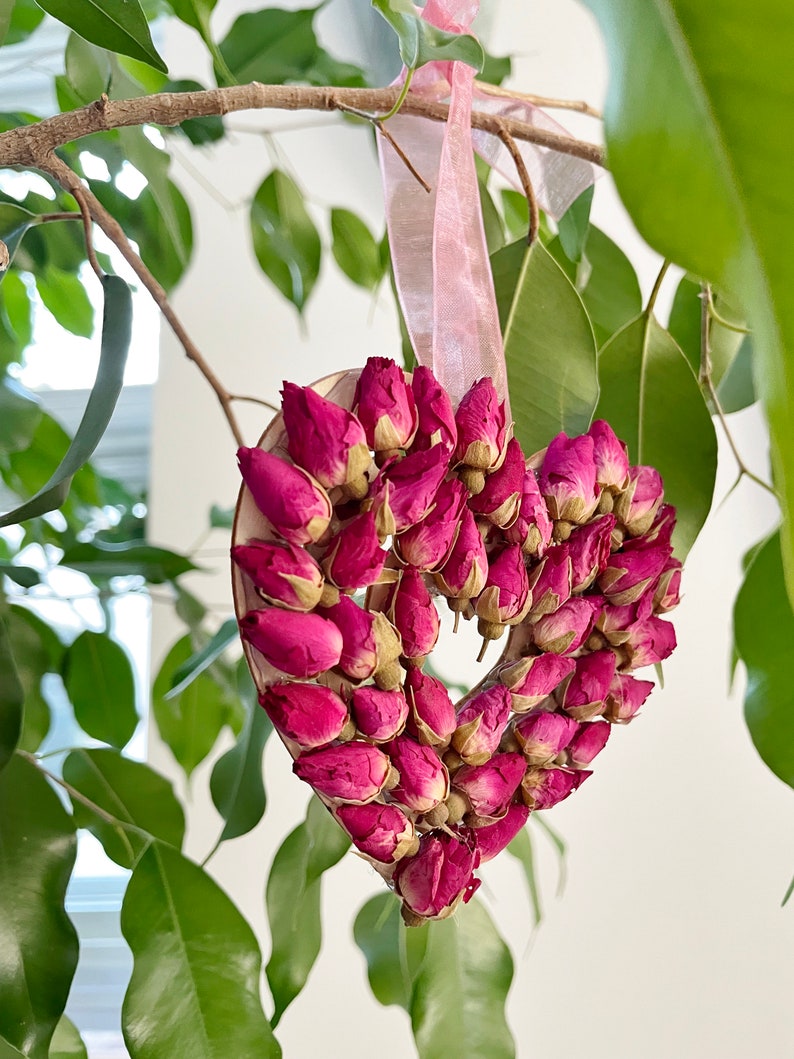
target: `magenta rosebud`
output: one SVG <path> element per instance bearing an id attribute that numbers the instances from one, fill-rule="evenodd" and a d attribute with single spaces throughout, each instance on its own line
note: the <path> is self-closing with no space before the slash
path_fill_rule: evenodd
<path id="1" fill-rule="evenodd" d="M 605 706 L 604 701 L 611 685 L 615 673 L 616 661 L 615 654 L 610 650 L 599 650 L 576 659 L 576 669 L 560 697 L 560 705 L 568 715 L 578 721 L 588 721 L 604 712 Z"/>
<path id="2" fill-rule="evenodd" d="M 575 593 L 582 592 L 592 584 L 600 572 L 604 570 L 610 557 L 612 531 L 615 529 L 616 519 L 612 514 L 607 514 L 573 531 L 565 544 L 571 561 L 571 591 Z"/>
<path id="3" fill-rule="evenodd" d="M 387 748 L 392 762 L 400 776 L 396 786 L 390 789 L 389 794 L 393 800 L 418 813 L 428 813 L 446 799 L 449 793 L 449 775 L 446 767 L 431 747 L 420 745 L 408 736 L 397 737 Z"/>
<path id="4" fill-rule="evenodd" d="M 455 710 L 447 690 L 442 681 L 426 674 L 418 666 L 410 666 L 405 677 L 405 692 L 410 708 L 407 729 L 421 744 L 437 747 L 446 747 L 457 725 Z"/>
<path id="5" fill-rule="evenodd" d="M 403 561 L 420 570 L 432 570 L 441 565 L 446 561 L 458 530 L 462 513 L 468 494 L 466 488 L 460 480 L 452 479 L 441 484 L 435 497 L 435 501 L 428 514 L 419 522 L 400 533 L 397 539 L 397 548 Z"/>
<path id="6" fill-rule="evenodd" d="M 490 378 L 486 377 L 474 383 L 462 398 L 455 416 L 458 433 L 455 461 L 485 471 L 498 465 L 502 458 L 507 438 L 507 429 L 504 401 L 500 404 L 497 392 Z"/>
<path id="7" fill-rule="evenodd" d="M 620 606 L 636 602 L 657 579 L 666 565 L 669 556 L 667 547 L 662 546 L 649 546 L 630 550 L 622 550 L 611 555 L 604 569 L 598 577 L 598 586 L 610 604 Z"/>
<path id="8" fill-rule="evenodd" d="M 402 459 L 394 459 L 384 466 L 371 488 L 368 502 L 374 509 L 380 534 L 386 536 L 402 531 L 415 524 L 429 512 L 449 467 L 449 456 L 439 445 L 430 449 L 413 452 Z"/>
<path id="9" fill-rule="evenodd" d="M 421 658 L 430 653 L 437 642 L 439 631 L 439 621 L 438 612 L 420 573 L 412 567 L 407 567 L 403 571 L 393 593 L 391 605 L 391 619 L 402 638 L 404 656 L 409 659 Z"/>
<path id="10" fill-rule="evenodd" d="M 405 379 L 404 371 L 393 361 L 387 358 L 370 357 L 363 369 L 357 383 L 354 399 L 354 410 L 363 426 L 369 446 L 377 451 L 407 448 L 411 443 L 417 428 L 417 414 L 413 394 Z"/>
<path id="11" fill-rule="evenodd" d="M 654 687 L 653 681 L 640 680 L 625 674 L 616 674 L 610 687 L 606 700 L 605 718 L 612 723 L 627 723 L 634 717 L 648 697 Z"/>
<path id="12" fill-rule="evenodd" d="M 461 518 L 460 528 L 447 561 L 434 579 L 443 593 L 447 596 L 460 599 L 469 599 L 480 594 L 485 586 L 488 574 L 488 561 L 485 545 L 473 515 L 468 508 L 464 508 Z"/>
<path id="13" fill-rule="evenodd" d="M 475 608 L 477 615 L 486 622 L 505 624 L 515 624 L 523 620 L 529 609 L 532 599 L 529 589 L 529 584 L 524 554 L 518 545 L 508 545 L 490 558 L 486 586 L 476 601 Z"/>
<path id="14" fill-rule="evenodd" d="M 353 591 L 373 584 L 379 579 L 388 553 L 381 548 L 377 531 L 375 514 L 370 511 L 356 516 L 333 537 L 323 560 L 323 568 L 330 581 L 343 591 Z"/>
<path id="15" fill-rule="evenodd" d="M 291 544 L 283 544 L 270 541 L 250 540 L 248 544 L 232 547 L 231 552 L 233 560 L 248 576 L 260 591 L 261 595 L 270 602 L 292 610 L 310 611 L 319 603 L 324 584 L 322 572 L 308 552 Z"/>
<path id="16" fill-rule="evenodd" d="M 529 808 L 523 804 L 514 803 L 509 806 L 506 815 L 496 822 L 472 829 L 469 832 L 480 855 L 480 864 L 485 863 L 493 858 L 506 848 L 524 826 L 529 816 Z"/>
<path id="17" fill-rule="evenodd" d="M 289 464 L 279 457 L 258 448 L 240 447 L 237 453 L 241 474 L 258 508 L 278 533 L 291 544 L 300 545 L 316 542 L 327 531 L 332 511 L 331 502 L 325 490 L 302 468 Z"/>
<path id="18" fill-rule="evenodd" d="M 363 736 L 375 742 L 386 742 L 397 736 L 404 729 L 408 713 L 408 704 L 403 693 L 398 690 L 382 690 L 373 686 L 366 686 L 354 690 L 351 699 L 351 712 L 359 732 Z"/>
<path id="19" fill-rule="evenodd" d="M 549 549 L 541 560 L 533 567 L 530 584 L 531 600 L 530 617 L 534 619 L 546 614 L 552 614 L 571 597 L 572 566 L 567 545 L 559 545 Z"/>
<path id="20" fill-rule="evenodd" d="M 635 669 L 660 662 L 666 659 L 676 647 L 676 638 L 674 628 L 670 622 L 652 616 L 632 625 L 629 629 L 629 637 L 622 647 L 628 653 L 629 663 L 626 668 Z"/>
<path id="21" fill-rule="evenodd" d="M 616 515 L 632 536 L 640 535 L 650 529 L 663 498 L 663 486 L 661 477 L 655 468 L 642 466 L 630 467 L 628 484 L 622 493 L 616 498 L 614 509 Z"/>
<path id="22" fill-rule="evenodd" d="M 601 599 L 589 597 L 573 597 L 567 601 L 554 613 L 540 617 L 533 625 L 533 637 L 535 645 L 541 650 L 558 654 L 569 654 L 579 649 L 585 642 L 602 607 Z"/>
<path id="23" fill-rule="evenodd" d="M 321 794 L 329 798 L 356 804 L 361 804 L 372 801 L 381 792 L 389 777 L 391 767 L 388 756 L 372 744 L 355 741 L 301 753 L 292 765 L 294 773 Z"/>
<path id="24" fill-rule="evenodd" d="M 595 420 L 586 433 L 594 440 L 594 459 L 596 467 L 596 480 L 600 486 L 619 492 L 625 487 L 629 469 L 626 445 L 618 439 L 610 425 L 605 420 Z"/>
<path id="25" fill-rule="evenodd" d="M 675 608 L 680 601 L 680 585 L 682 565 L 680 561 L 670 556 L 665 564 L 654 591 L 653 600 L 653 607 L 654 613 L 665 613 Z"/>
<path id="26" fill-rule="evenodd" d="M 401 859 L 394 873 L 395 889 L 407 908 L 417 916 L 429 919 L 443 919 L 452 914 L 461 900 L 468 901 L 479 885 L 479 880 L 473 878 L 473 872 L 479 862 L 479 856 L 473 843 L 448 833 L 431 832 L 421 837 L 419 850 L 415 856 Z"/>
<path id="27" fill-rule="evenodd" d="M 412 381 L 412 389 L 416 405 L 418 420 L 418 427 L 412 447 L 417 450 L 430 448 L 438 444 L 450 455 L 454 452 L 457 440 L 457 428 L 450 398 L 447 392 L 437 380 L 430 369 L 424 366 L 418 366 L 413 370 Z"/>
<path id="28" fill-rule="evenodd" d="M 340 661 L 343 645 L 343 635 L 334 623 L 314 613 L 293 612 L 274 608 L 269 608 L 248 612 L 239 622 L 242 637 L 260 651 L 268 663 L 285 674 L 302 679 L 314 677 L 336 665 Z"/>
<path id="29" fill-rule="evenodd" d="M 469 506 L 475 513 L 485 517 L 496 526 L 505 527 L 512 525 L 516 521 L 524 489 L 524 481 L 526 470 L 524 454 L 518 441 L 514 437 L 507 443 L 504 460 L 500 467 L 486 476 L 484 489 L 470 499 Z"/>
<path id="30" fill-rule="evenodd" d="M 574 768 L 582 768 L 590 764 L 605 746 L 609 738 L 611 730 L 610 724 L 605 721 L 594 721 L 587 723 L 581 724 L 578 731 L 572 739 L 567 748 L 568 761 Z"/>
<path id="31" fill-rule="evenodd" d="M 456 772 L 454 778 L 454 788 L 463 792 L 467 797 L 473 811 L 477 816 L 487 818 L 499 818 L 505 815 L 509 805 L 526 771 L 527 763 L 523 753 L 501 753 L 494 755 L 483 765 L 465 765 Z"/>
<path id="32" fill-rule="evenodd" d="M 563 432 L 556 436 L 547 448 L 539 478 L 539 488 L 547 503 L 552 517 L 578 523 L 587 522 L 597 507 L 600 491 L 596 481 L 596 469 L 593 439 L 587 435 L 570 438 Z"/>
<path id="33" fill-rule="evenodd" d="M 378 666 L 378 654 L 375 630 L 376 616 L 357 605 L 349 596 L 342 596 L 337 604 L 322 609 L 322 616 L 330 620 L 339 629 L 342 640 L 342 647 L 338 661 L 341 668 L 346 674 L 355 680 L 363 680 L 372 676 Z"/>
<path id="34" fill-rule="evenodd" d="M 321 396 L 312 389 L 285 382 L 282 392 L 282 407 L 283 419 L 288 438 L 287 449 L 292 460 L 307 471 L 326 488 L 343 485 L 361 478 L 370 466 L 371 457 L 363 426 L 350 411 Z"/>
<path id="35" fill-rule="evenodd" d="M 378 862 L 389 864 L 394 863 L 412 851 L 418 844 L 413 824 L 397 806 L 371 802 L 364 805 L 340 805 L 335 814 L 360 852 Z"/>
<path id="36" fill-rule="evenodd" d="M 515 712 L 523 713 L 542 703 L 575 669 L 575 660 L 564 656 L 548 653 L 529 657 L 507 665 L 499 672 L 499 678 L 511 691 L 512 707 Z"/>
<path id="37" fill-rule="evenodd" d="M 522 782 L 522 796 L 526 805 L 532 810 L 539 810 L 551 808 L 566 798 L 593 773 L 584 770 L 570 771 L 559 768 L 529 769 Z"/>
<path id="38" fill-rule="evenodd" d="M 639 621 L 651 616 L 653 607 L 652 592 L 646 591 L 635 603 L 618 606 L 608 604 L 604 605 L 597 620 L 597 626 L 609 643 L 617 647 L 626 642 L 630 637 L 629 629 Z"/>
<path id="39" fill-rule="evenodd" d="M 466 764 L 478 765 L 483 764 L 488 760 L 497 748 L 508 721 L 511 707 L 510 693 L 504 685 L 498 684 L 479 693 L 466 704 L 456 717 L 458 725 L 451 739 L 453 747 Z"/>
<path id="40" fill-rule="evenodd" d="M 515 523 L 506 530 L 504 536 L 509 543 L 520 545 L 526 554 L 536 556 L 543 556 L 552 536 L 553 526 L 546 503 L 541 494 L 534 471 L 527 469 L 524 476 L 518 516 Z"/>
<path id="41" fill-rule="evenodd" d="M 524 715 L 515 723 L 513 731 L 527 761 L 531 766 L 546 765 L 553 761 L 565 748 L 577 730 L 577 724 L 573 719 L 560 714 L 543 711 L 534 711 Z"/>
<path id="42" fill-rule="evenodd" d="M 627 546 L 633 547 L 641 542 L 671 548 L 671 541 L 676 522 L 676 508 L 669 504 L 661 504 L 650 528 L 641 536 L 626 542 Z"/>
<path id="43" fill-rule="evenodd" d="M 269 686 L 259 697 L 259 701 L 276 728 L 280 733 L 306 749 L 324 746 L 338 737 L 348 720 L 348 711 L 343 701 L 329 688 L 315 684 L 285 682 Z"/>

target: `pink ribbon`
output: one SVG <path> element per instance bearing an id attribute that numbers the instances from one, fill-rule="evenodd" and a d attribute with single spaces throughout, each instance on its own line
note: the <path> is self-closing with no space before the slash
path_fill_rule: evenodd
<path id="1" fill-rule="evenodd" d="M 388 122 L 390 132 L 422 177 L 432 186 L 428 194 L 390 145 L 378 137 L 388 230 L 397 290 L 408 332 L 419 363 L 430 367 L 456 403 L 478 378 L 490 375 L 499 394 L 509 404 L 505 358 L 483 224 L 473 153 L 474 148 L 515 186 L 521 188 L 509 153 L 497 137 L 479 130 L 472 134 L 471 115 L 474 98 L 480 110 L 509 116 L 564 135 L 565 130 L 535 106 L 524 101 L 474 90 L 474 69 L 461 62 L 432 62 L 416 71 L 410 91 L 434 100 L 449 99 L 449 119 L 446 124 L 398 114 Z M 557 218 L 595 178 L 591 164 L 529 144 L 519 145 L 542 209 Z M 465 33 L 477 12 L 480 0 L 428 0 L 422 17 L 441 29 Z"/>

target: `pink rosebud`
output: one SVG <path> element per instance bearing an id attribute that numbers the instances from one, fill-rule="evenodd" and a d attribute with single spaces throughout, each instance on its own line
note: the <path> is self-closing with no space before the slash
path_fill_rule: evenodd
<path id="1" fill-rule="evenodd" d="M 437 642 L 439 631 L 439 620 L 438 613 L 421 574 L 411 566 L 403 570 L 399 581 L 395 587 L 391 603 L 391 619 L 401 636 L 403 644 L 403 653 L 407 659 L 421 658 L 430 653 Z"/>
<path id="2" fill-rule="evenodd" d="M 577 725 L 574 720 L 561 714 L 539 711 L 534 711 L 524 715 L 516 722 L 513 731 L 527 761 L 531 766 L 546 765 L 553 761 L 567 745 L 577 730 Z"/>
<path id="3" fill-rule="evenodd" d="M 612 534 L 617 520 L 612 514 L 607 514 L 583 526 L 574 529 L 567 541 L 566 545 L 572 568 L 571 581 L 571 591 L 576 594 L 587 589 L 606 566 L 610 556 Z"/>
<path id="4" fill-rule="evenodd" d="M 526 554 L 542 557 L 551 540 L 553 527 L 546 503 L 541 494 L 534 471 L 527 469 L 523 480 L 522 493 L 518 516 L 515 523 L 504 532 L 505 539 L 510 543 L 520 545 Z"/>
<path id="5" fill-rule="evenodd" d="M 652 616 L 632 625 L 629 629 L 629 636 L 622 648 L 627 652 L 629 660 L 628 666 L 622 668 L 636 669 L 663 661 L 672 653 L 676 646 L 676 638 L 674 628 L 670 622 Z"/>
<path id="6" fill-rule="evenodd" d="M 504 402 L 500 402 L 491 378 L 485 377 L 474 383 L 461 400 L 455 417 L 458 433 L 455 462 L 485 471 L 498 465 L 502 458 L 507 438 L 507 428 Z"/>
<path id="7" fill-rule="evenodd" d="M 678 559 L 670 557 L 665 564 L 654 591 L 653 600 L 653 609 L 656 614 L 668 612 L 676 607 L 680 601 L 680 585 L 682 565 Z"/>
<path id="8" fill-rule="evenodd" d="M 529 769 L 522 782 L 522 796 L 526 805 L 532 810 L 539 810 L 551 808 L 566 798 L 593 773 L 584 770 L 570 771 L 559 768 Z"/>
<path id="9" fill-rule="evenodd" d="M 588 721 L 604 712 L 605 706 L 604 701 L 611 685 L 615 673 L 616 661 L 615 654 L 610 650 L 599 650 L 576 659 L 576 669 L 560 698 L 560 705 L 568 715 L 578 721 Z"/>
<path id="10" fill-rule="evenodd" d="M 504 685 L 498 684 L 479 693 L 466 704 L 460 711 L 457 718 L 458 725 L 451 739 L 453 747 L 466 764 L 478 765 L 483 764 L 488 760 L 497 748 L 509 719 L 511 704 L 510 693 Z"/>
<path id="11" fill-rule="evenodd" d="M 375 630 L 376 616 L 359 606 L 348 596 L 342 596 L 337 604 L 321 609 L 322 616 L 330 620 L 339 629 L 342 640 L 342 648 L 338 662 L 342 670 L 354 680 L 364 680 L 372 676 L 378 666 L 378 654 Z"/>
<path id="12" fill-rule="evenodd" d="M 485 517 L 496 526 L 505 527 L 512 525 L 516 520 L 523 494 L 526 469 L 524 454 L 518 441 L 514 437 L 507 443 L 504 460 L 500 467 L 486 476 L 485 485 L 481 492 L 471 497 L 469 505 L 474 512 Z"/>
<path id="13" fill-rule="evenodd" d="M 401 736 L 389 744 L 388 750 L 392 763 L 400 775 L 396 786 L 390 789 L 389 794 L 393 800 L 418 813 L 428 813 L 446 799 L 449 793 L 449 775 L 446 767 L 431 747 L 420 745 L 408 736 Z"/>
<path id="14" fill-rule="evenodd" d="M 477 615 L 486 622 L 505 624 L 515 624 L 523 620 L 532 602 L 524 554 L 518 545 L 508 545 L 492 556 L 489 563 L 488 576 L 485 588 L 476 601 L 475 608 Z"/>
<path id="15" fill-rule="evenodd" d="M 505 816 L 496 822 L 470 830 L 469 834 L 475 843 L 480 856 L 480 864 L 485 863 L 493 858 L 506 848 L 524 826 L 529 816 L 529 809 L 526 805 L 514 803 L 510 805 Z"/>
<path id="16" fill-rule="evenodd" d="M 542 703 L 575 669 L 575 659 L 548 653 L 522 659 L 515 663 L 511 663 L 500 672 L 499 679 L 510 688 L 513 712 L 523 713 Z"/>
<path id="17" fill-rule="evenodd" d="M 652 593 L 646 591 L 635 603 L 617 606 L 605 603 L 598 617 L 597 626 L 609 643 L 617 647 L 626 642 L 630 637 L 629 628 L 639 621 L 651 616 L 653 604 Z"/>
<path id="18" fill-rule="evenodd" d="M 291 682 L 284 682 L 269 686 L 259 697 L 259 701 L 276 728 L 280 733 L 306 749 L 324 746 L 338 737 L 348 720 L 348 711 L 343 701 L 329 688 L 321 685 Z"/>
<path id="19" fill-rule="evenodd" d="M 292 610 L 310 611 L 319 603 L 324 584 L 322 572 L 312 557 L 303 549 L 290 544 L 283 544 L 270 541 L 250 540 L 248 544 L 235 546 L 231 550 L 232 559 L 247 575 L 259 590 L 261 595 L 270 602 Z"/>
<path id="20" fill-rule="evenodd" d="M 468 494 L 465 486 L 457 479 L 450 479 L 439 487 L 434 504 L 427 515 L 419 522 L 400 533 L 396 541 L 398 552 L 403 561 L 420 570 L 427 571 L 435 569 L 446 561 L 458 530 L 462 513 Z"/>
<path id="21" fill-rule="evenodd" d="M 626 445 L 617 438 L 610 425 L 605 420 L 595 420 L 587 432 L 594 441 L 594 459 L 596 467 L 596 481 L 604 488 L 609 488 L 614 491 L 620 491 L 625 487 L 629 469 L 629 464 Z"/>
<path id="22" fill-rule="evenodd" d="M 363 426 L 352 413 L 308 388 L 285 382 L 282 392 L 282 407 L 283 419 L 288 438 L 287 449 L 292 460 L 307 471 L 326 488 L 343 485 L 361 478 L 370 466 L 371 457 Z"/>
<path id="23" fill-rule="evenodd" d="M 671 547 L 671 539 L 676 523 L 676 509 L 672 505 L 662 504 L 659 508 L 650 529 L 640 536 L 626 543 L 631 546 L 638 545 L 642 541 L 648 544 Z"/>
<path id="24" fill-rule="evenodd" d="M 268 663 L 285 674 L 302 679 L 314 677 L 336 665 L 340 661 L 343 645 L 342 634 L 335 624 L 316 614 L 287 611 L 275 608 L 250 611 L 239 623 L 242 637 L 260 651 Z"/>
<path id="25" fill-rule="evenodd" d="M 588 723 L 581 724 L 578 731 L 574 736 L 567 748 L 567 754 L 570 765 L 578 769 L 589 765 L 605 746 L 610 736 L 611 728 L 606 721 L 593 721 Z"/>
<path id="26" fill-rule="evenodd" d="M 391 770 L 389 759 L 381 750 L 369 743 L 355 741 L 301 753 L 292 765 L 294 773 L 325 797 L 355 804 L 363 804 L 371 801 L 378 796 L 386 783 Z"/>
<path id="27" fill-rule="evenodd" d="M 393 877 L 396 891 L 408 909 L 416 915 L 428 919 L 443 919 L 452 914 L 461 900 L 468 901 L 480 883 L 473 876 L 473 872 L 480 860 L 474 844 L 452 834 L 431 832 L 420 838 L 420 848 L 416 855 L 400 860 Z"/>
<path id="28" fill-rule="evenodd" d="M 375 513 L 368 511 L 355 517 L 333 537 L 323 560 L 323 568 L 330 581 L 343 591 L 353 591 L 374 584 L 380 576 L 388 553 L 382 549 L 377 531 Z"/>
<path id="29" fill-rule="evenodd" d="M 610 604 L 620 606 L 636 602 L 658 578 L 665 566 L 668 558 L 668 549 L 662 546 L 649 546 L 632 550 L 625 549 L 611 554 L 605 567 L 598 577 L 598 586 Z"/>
<path id="30" fill-rule="evenodd" d="M 457 725 L 455 710 L 447 690 L 442 681 L 426 674 L 417 666 L 409 666 L 405 679 L 405 692 L 410 708 L 410 713 L 406 728 L 421 744 L 437 747 L 446 747 Z"/>
<path id="31" fill-rule="evenodd" d="M 327 531 L 332 511 L 331 501 L 322 486 L 301 468 L 290 464 L 269 452 L 256 448 L 241 447 L 237 453 L 241 474 L 259 509 L 277 533 L 290 543 L 300 546 L 315 542 Z"/>
<path id="32" fill-rule="evenodd" d="M 375 742 L 386 742 L 397 736 L 404 729 L 408 713 L 408 704 L 401 690 L 382 690 L 373 686 L 366 686 L 354 690 L 351 699 L 351 712 L 359 732 L 363 736 Z"/>
<path id="33" fill-rule="evenodd" d="M 628 485 L 616 499 L 614 509 L 616 515 L 632 536 L 640 535 L 650 529 L 663 498 L 663 483 L 658 471 L 653 467 L 638 466 L 630 468 Z"/>
<path id="34" fill-rule="evenodd" d="M 499 818 L 504 816 L 526 770 L 527 763 L 523 753 L 502 753 L 494 755 L 483 765 L 465 765 L 456 772 L 454 778 L 454 788 L 463 792 L 467 796 L 473 812 L 479 817 L 492 818 Z"/>
<path id="35" fill-rule="evenodd" d="M 449 557 L 435 579 L 442 592 L 447 596 L 459 599 L 469 599 L 480 594 L 485 586 L 488 575 L 488 561 L 485 545 L 472 513 L 468 508 L 464 508 L 461 519 L 459 532 L 451 551 Z"/>
<path id="36" fill-rule="evenodd" d="M 417 450 L 430 448 L 438 444 L 450 455 L 454 452 L 457 440 L 457 428 L 450 398 L 447 392 L 436 379 L 431 370 L 424 366 L 418 366 L 413 370 L 412 389 L 415 400 L 418 418 L 418 428 L 412 447 Z"/>
<path id="37" fill-rule="evenodd" d="M 449 456 L 440 445 L 427 450 L 413 452 L 402 459 L 393 459 L 385 464 L 370 490 L 368 502 L 375 512 L 379 532 L 383 537 L 409 529 L 430 511 L 449 466 Z"/>
<path id="38" fill-rule="evenodd" d="M 602 601 L 592 597 L 573 597 L 566 602 L 554 613 L 540 617 L 533 625 L 533 637 L 535 645 L 542 651 L 558 654 L 570 654 L 579 649 L 587 639 L 602 607 Z"/>
<path id="39" fill-rule="evenodd" d="M 531 600 L 530 617 L 534 619 L 546 614 L 552 614 L 571 597 L 572 566 L 568 550 L 566 545 L 558 545 L 549 549 L 541 560 L 533 568 L 530 584 L 531 592 Z"/>
<path id="40" fill-rule="evenodd" d="M 404 371 L 393 361 L 387 358 L 371 357 L 367 362 L 358 380 L 354 398 L 354 410 L 363 426 L 369 446 L 377 451 L 408 448 L 417 429 L 417 414 L 413 394 L 405 379 Z"/>
<path id="41" fill-rule="evenodd" d="M 397 806 L 371 802 L 364 805 L 341 805 L 336 810 L 336 815 L 358 849 L 366 856 L 381 863 L 392 864 L 411 852 L 413 847 L 418 847 L 414 825 Z"/>
<path id="42" fill-rule="evenodd" d="M 605 718 L 611 723 L 627 723 L 634 717 L 648 697 L 654 687 L 653 681 L 640 680 L 629 675 L 621 674 L 616 674 L 610 687 L 606 700 Z"/>
<path id="43" fill-rule="evenodd" d="M 596 469 L 593 439 L 587 435 L 570 438 L 563 431 L 551 441 L 545 455 L 539 479 L 539 488 L 547 503 L 552 518 L 578 523 L 588 522 L 598 503 L 600 489 L 596 482 Z"/>

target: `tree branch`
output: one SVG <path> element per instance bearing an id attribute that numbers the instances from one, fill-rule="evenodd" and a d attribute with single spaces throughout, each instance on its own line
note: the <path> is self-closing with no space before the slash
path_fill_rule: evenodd
<path id="1" fill-rule="evenodd" d="M 508 131 L 503 123 L 499 129 L 498 135 L 508 150 L 516 167 L 528 205 L 529 215 L 529 226 L 527 238 L 528 246 L 532 246 L 538 236 L 539 226 L 539 207 L 530 176 L 523 158 L 513 136 Z"/>

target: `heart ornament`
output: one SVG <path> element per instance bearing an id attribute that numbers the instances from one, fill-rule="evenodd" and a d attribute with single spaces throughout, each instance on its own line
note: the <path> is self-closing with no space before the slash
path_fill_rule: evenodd
<path id="1" fill-rule="evenodd" d="M 240 448 L 241 488 L 233 535 L 233 590 L 244 649 L 262 704 L 294 761 L 293 771 L 314 790 L 355 844 L 401 899 L 406 924 L 446 917 L 480 885 L 474 870 L 503 850 L 534 812 L 550 809 L 581 785 L 615 725 L 630 722 L 655 685 L 632 672 L 667 658 L 676 644 L 673 625 L 659 617 L 678 603 L 681 563 L 671 555 L 675 510 L 664 502 L 661 478 L 654 468 L 629 465 L 626 448 L 603 420 L 578 437 L 558 436 L 527 462 L 489 377 L 474 383 L 454 410 L 449 396 L 426 366 L 407 373 L 388 358 L 371 358 L 363 370 L 338 373 L 306 388 L 285 383 L 282 407 L 255 448 Z M 445 602 L 458 620 L 476 620 L 484 643 L 504 637 L 504 652 L 477 687 L 456 704 L 426 663 L 439 639 L 439 606 Z"/>

